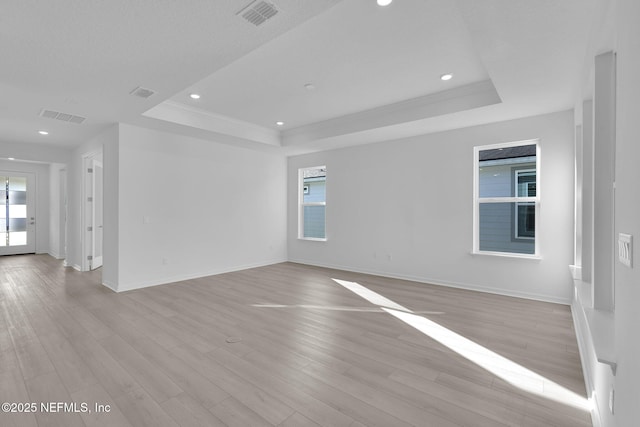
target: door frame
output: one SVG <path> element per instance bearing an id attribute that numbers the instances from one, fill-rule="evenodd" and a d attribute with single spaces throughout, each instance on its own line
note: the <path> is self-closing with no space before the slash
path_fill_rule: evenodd
<path id="1" fill-rule="evenodd" d="M 30 232 L 32 237 L 32 242 L 22 246 L 28 247 L 25 251 L 20 251 L 13 253 L 9 253 L 9 250 L 3 250 L 0 255 L 12 255 L 37 253 L 37 206 L 38 194 L 37 179 L 38 175 L 34 172 L 30 172 L 12 169 L 4 169 L 0 171 L 0 175 L 23 177 L 27 178 L 27 215 L 27 229 L 31 228 Z M 33 244 L 32 250 L 28 249 Z M 29 211 L 29 206 L 33 209 Z"/>
<path id="2" fill-rule="evenodd" d="M 103 232 L 104 210 L 104 171 L 103 162 L 92 158 L 91 162 L 93 171 L 91 175 L 92 181 L 93 203 L 91 204 L 92 212 L 92 237 L 91 254 L 94 256 L 90 263 L 90 271 L 103 266 L 103 251 L 104 239 Z M 99 192 L 97 190 L 98 183 L 96 169 L 98 166 L 101 170 L 102 168 L 100 184 L 102 187 Z M 103 210 L 100 216 L 103 220 L 98 223 L 98 208 Z M 97 233 L 103 233 L 99 240 L 95 238 Z M 99 241 L 102 246 L 98 249 L 95 241 Z M 95 197 L 98 193 L 100 197 Z M 96 255 L 99 251 L 100 255 Z"/>
<path id="3" fill-rule="evenodd" d="M 88 199 L 93 196 L 93 180 L 92 173 L 88 171 L 93 168 L 92 167 L 94 161 L 102 162 L 103 150 L 101 148 L 82 155 L 82 171 L 81 169 L 82 183 L 81 216 L 81 263 L 81 271 L 90 271 L 92 266 L 92 260 L 88 258 L 93 255 L 93 234 L 88 227 L 93 227 L 93 203 Z"/>

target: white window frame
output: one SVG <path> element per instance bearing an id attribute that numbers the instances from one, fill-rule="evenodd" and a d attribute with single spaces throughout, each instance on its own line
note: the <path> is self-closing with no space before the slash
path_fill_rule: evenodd
<path id="1" fill-rule="evenodd" d="M 519 216 L 518 208 L 521 206 L 527 206 L 531 204 L 528 202 L 520 203 L 515 204 L 514 221 L 514 238 L 518 239 L 533 240 L 535 239 L 535 237 L 521 236 L 519 231 L 519 227 L 518 214 Z M 528 173 L 534 172 L 536 177 L 536 195 L 537 193 L 537 171 L 534 169 L 519 169 L 514 171 L 514 183 L 516 190 L 516 195 L 518 194 L 519 177 L 523 174 Z M 527 188 L 527 195 L 530 189 Z M 524 197 L 522 196 L 516 196 L 518 197 Z"/>
<path id="2" fill-rule="evenodd" d="M 326 169 L 326 166 L 316 166 L 312 167 L 298 168 L 298 240 L 319 241 L 327 241 L 326 216 L 326 192 L 325 194 L 325 202 L 304 202 L 304 172 L 308 170 Z M 325 206 L 325 238 L 305 237 L 304 234 L 304 208 L 307 206 Z M 325 193 L 326 191 L 326 175 L 325 177 Z"/>
<path id="3" fill-rule="evenodd" d="M 478 146 L 474 146 L 473 179 L 473 246 L 472 253 L 480 255 L 488 255 L 519 258 L 541 259 L 540 248 L 540 209 L 541 193 L 540 189 L 541 175 L 541 153 L 539 141 L 538 139 L 520 141 Z M 479 197 L 479 185 L 480 181 L 479 172 L 479 155 L 481 151 L 504 148 L 508 148 L 525 145 L 536 145 L 536 197 Z M 521 203 L 523 202 L 534 203 L 535 209 L 535 227 L 534 254 L 526 254 L 509 252 L 485 251 L 480 250 L 479 233 L 480 233 L 479 214 L 479 208 L 481 203 Z"/>

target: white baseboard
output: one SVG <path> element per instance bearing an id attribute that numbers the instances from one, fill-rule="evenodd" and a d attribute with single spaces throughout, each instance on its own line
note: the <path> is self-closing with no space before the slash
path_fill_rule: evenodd
<path id="1" fill-rule="evenodd" d="M 104 286 L 115 292 L 117 292 L 117 287 L 112 283 L 108 281 L 103 281 L 102 284 Z"/>
<path id="2" fill-rule="evenodd" d="M 444 281 L 425 277 L 408 275 L 365 269 L 356 268 L 334 264 L 330 264 L 318 263 L 313 261 L 298 259 L 289 259 L 289 262 L 347 271 L 397 279 L 435 285 L 481 292 L 546 302 L 568 305 L 571 303 L 570 299 L 538 294 L 524 292 L 506 291 L 503 289 L 490 287 L 474 284 Z"/>
<path id="3" fill-rule="evenodd" d="M 62 260 L 65 259 L 65 256 L 51 251 L 49 251 L 48 254 L 49 255 L 54 258 L 58 260 Z"/>
<path id="4" fill-rule="evenodd" d="M 595 390 L 594 378 L 595 374 L 592 370 L 593 361 L 588 358 L 588 355 L 595 355 L 593 344 L 589 331 L 586 316 L 580 302 L 574 300 L 571 306 L 571 311 L 579 352 L 586 389 L 592 405 L 591 416 L 593 427 L 601 427 L 602 425 L 597 394 Z"/>
<path id="5" fill-rule="evenodd" d="M 155 279 L 144 281 L 129 283 L 122 283 L 115 287 L 112 284 L 107 286 L 119 293 L 148 287 L 172 283 L 221 274 L 254 268 L 286 262 L 286 259 L 275 259 L 262 262 L 235 266 L 231 267 L 204 271 L 196 273 L 185 274 L 172 276 L 160 279 Z"/>

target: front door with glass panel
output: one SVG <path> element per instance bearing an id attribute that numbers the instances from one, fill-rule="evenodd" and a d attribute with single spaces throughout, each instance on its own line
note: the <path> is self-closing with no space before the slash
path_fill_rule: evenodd
<path id="1" fill-rule="evenodd" d="M 9 255 L 35 253 L 35 217 L 34 196 L 33 192 L 35 179 L 33 174 L 0 171 L 0 255 Z"/>

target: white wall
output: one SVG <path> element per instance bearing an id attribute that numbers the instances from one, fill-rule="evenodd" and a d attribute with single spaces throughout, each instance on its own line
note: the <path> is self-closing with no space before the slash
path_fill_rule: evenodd
<path id="1" fill-rule="evenodd" d="M 571 279 L 568 267 L 573 257 L 573 112 L 560 113 L 457 130 L 383 143 L 291 157 L 288 164 L 288 248 L 290 261 L 347 269 L 524 297 L 568 303 L 571 297 Z M 541 228 L 539 235 L 542 260 L 536 260 L 477 255 L 472 255 L 473 146 L 539 138 L 541 150 L 540 192 L 541 196 Z M 327 242 L 297 240 L 297 191 L 296 180 L 298 168 L 327 165 Z"/>
<path id="2" fill-rule="evenodd" d="M 632 270 L 619 263 L 615 264 L 615 353 L 617 358 L 618 368 L 615 380 L 616 397 L 615 410 L 615 426 L 628 426 L 637 425 L 640 418 L 640 338 L 638 334 L 640 323 L 640 238 L 640 194 L 638 187 L 640 180 L 640 169 L 637 164 L 640 157 L 640 134 L 638 126 L 640 115 L 640 38 L 640 27 L 637 22 L 640 15 L 640 3 L 636 0 L 618 0 L 616 26 L 617 32 L 617 124 L 616 133 L 617 143 L 616 162 L 616 200 L 615 211 L 616 235 L 621 232 L 633 235 L 635 244 Z"/>
<path id="3" fill-rule="evenodd" d="M 208 275 L 286 260 L 286 161 L 284 157 L 126 125 L 120 125 L 119 158 L 119 268 L 118 291 Z"/>
<path id="4" fill-rule="evenodd" d="M 49 212 L 49 248 L 48 253 L 56 259 L 64 259 L 66 256 L 66 198 L 66 164 L 51 163 L 49 167 L 49 191 L 50 195 Z"/>
<path id="5" fill-rule="evenodd" d="M 44 163 L 60 163 L 64 164 L 69 162 L 70 156 L 70 150 L 62 147 L 54 147 L 44 144 L 33 144 L 9 142 L 0 141 L 0 158 L 5 158 L 12 157 L 18 160 L 25 161 L 34 161 Z"/>
<path id="6" fill-rule="evenodd" d="M 106 285 L 115 290 L 118 280 L 118 201 L 118 171 L 119 125 L 113 125 L 95 137 L 73 150 L 70 163 L 67 172 L 68 183 L 67 224 L 67 265 L 72 266 L 80 271 L 82 267 L 82 240 L 83 236 L 82 225 L 82 200 L 84 176 L 83 165 L 83 155 L 102 150 L 104 169 L 104 222 L 103 258 L 102 281 Z"/>
<path id="7" fill-rule="evenodd" d="M 599 0 L 599 6 L 602 11 L 594 28 L 603 28 L 605 32 L 591 35 L 597 45 L 601 40 L 612 41 L 613 45 L 598 45 L 594 55 L 610 49 L 616 53 L 615 93 L 615 188 L 614 231 L 608 238 L 613 247 L 613 254 L 594 252 L 589 229 L 595 218 L 586 216 L 590 213 L 589 203 L 585 203 L 585 212 L 583 233 L 583 280 L 588 281 L 589 277 L 584 274 L 590 270 L 591 264 L 602 260 L 593 257 L 614 257 L 614 306 L 612 311 L 594 310 L 589 298 L 577 298 L 572 304 L 581 350 L 581 355 L 589 392 L 593 394 L 595 406 L 594 426 L 616 427 L 636 426 L 640 417 L 640 341 L 637 334 L 640 323 L 640 259 L 638 247 L 640 236 L 640 199 L 637 187 L 640 180 L 640 170 L 637 166 L 637 161 L 640 157 L 640 135 L 637 124 L 640 111 L 640 30 L 636 20 L 640 15 L 640 3 L 636 0 L 619 0 L 615 1 Z M 635 248 L 633 256 L 633 268 L 628 268 L 617 261 L 617 247 L 614 246 L 619 232 L 634 235 Z M 602 182 L 594 182 L 594 186 L 589 185 L 588 152 L 585 151 L 585 180 L 583 188 L 583 200 L 593 199 L 594 187 Z M 582 129 L 585 134 L 585 150 L 589 149 L 589 114 L 587 101 L 585 105 L 585 119 Z M 605 364 L 596 362 L 597 352 L 618 365 L 615 373 Z M 582 75 L 589 75 L 594 64 L 588 58 Z M 612 388 L 615 392 L 613 414 L 609 408 L 609 398 Z M 612 25 L 604 25 L 612 14 Z M 598 283 L 588 283 L 582 286 L 588 288 Z M 596 139 L 592 142 L 597 146 L 602 142 Z M 610 110 L 601 114 L 611 114 Z"/>

